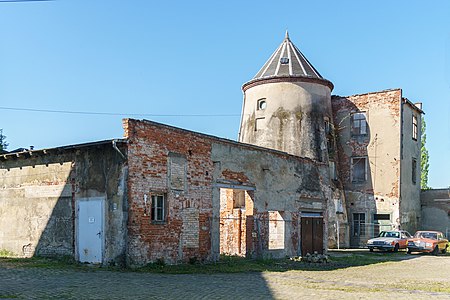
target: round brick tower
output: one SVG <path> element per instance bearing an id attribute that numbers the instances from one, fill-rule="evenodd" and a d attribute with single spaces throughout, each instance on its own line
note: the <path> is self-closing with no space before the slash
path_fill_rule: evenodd
<path id="1" fill-rule="evenodd" d="M 332 121 L 331 102 L 331 92 L 334 85 L 329 81 L 324 79 L 292 42 L 291 43 L 287 31 L 284 40 L 253 79 L 243 85 L 244 98 L 239 137 L 240 142 L 253 144 L 286 152 L 298 156 L 307 157 L 317 161 L 328 161 L 327 142 L 330 138 L 330 125 Z"/>

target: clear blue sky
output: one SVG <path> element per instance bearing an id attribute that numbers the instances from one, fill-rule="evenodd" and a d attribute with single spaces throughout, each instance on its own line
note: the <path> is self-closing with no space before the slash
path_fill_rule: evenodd
<path id="1" fill-rule="evenodd" d="M 283 39 L 285 30 L 289 30 L 291 39 L 319 71 L 336 86 L 332 94 L 347 95 L 402 87 L 404 96 L 415 102 L 423 102 L 427 124 L 427 144 L 431 156 L 429 182 L 432 187 L 449 187 L 450 180 L 450 1 L 178 1 L 60 0 L 13 3 L 0 1 L 0 107 L 73 111 L 124 113 L 117 116 L 29 112 L 0 109 L 0 127 L 4 130 L 10 150 L 33 145 L 38 149 L 122 137 L 121 118 L 129 116 L 140 119 L 144 118 L 230 139 L 236 139 L 240 120 L 242 97 L 241 85 L 253 77 Z M 232 115 L 218 117 L 154 116 L 150 114 L 176 114 Z"/>

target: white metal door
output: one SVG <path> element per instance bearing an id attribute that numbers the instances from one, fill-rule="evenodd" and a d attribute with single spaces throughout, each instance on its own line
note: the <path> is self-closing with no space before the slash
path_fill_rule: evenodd
<path id="1" fill-rule="evenodd" d="M 97 263 L 102 263 L 103 243 L 103 208 L 104 198 L 87 198 L 77 200 L 77 212 L 78 216 L 77 229 L 77 247 L 80 262 Z"/>

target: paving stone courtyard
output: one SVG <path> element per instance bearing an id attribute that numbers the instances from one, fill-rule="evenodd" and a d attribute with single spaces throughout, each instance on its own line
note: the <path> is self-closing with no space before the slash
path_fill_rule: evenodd
<path id="1" fill-rule="evenodd" d="M 302 299 L 310 296 L 319 299 L 384 299 L 394 297 L 412 299 L 450 299 L 450 256 L 438 256 L 424 255 L 406 256 L 397 261 L 324 271 L 297 271 L 206 274 L 191 274 L 173 275 L 89 268 L 76 269 L 62 268 L 24 267 L 20 265 L 0 260 L 0 299 L 6 299 Z"/>

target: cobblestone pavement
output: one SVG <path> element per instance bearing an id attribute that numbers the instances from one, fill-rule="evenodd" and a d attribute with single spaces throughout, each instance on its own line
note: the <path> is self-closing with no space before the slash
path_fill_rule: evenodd
<path id="1" fill-rule="evenodd" d="M 0 298 L 5 299 L 299 299 L 312 296 L 323 299 L 382 299 L 390 297 L 405 297 L 409 299 L 423 299 L 430 297 L 437 299 L 450 299 L 450 256 L 417 255 L 400 261 L 340 269 L 329 271 L 296 271 L 205 275 L 207 274 L 170 275 L 134 272 L 123 272 L 98 269 L 81 269 L 24 268 L 10 263 L 0 262 Z"/>

